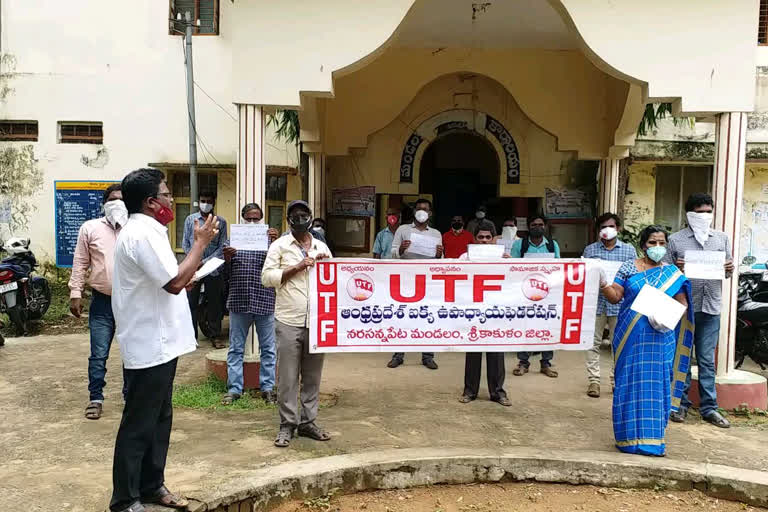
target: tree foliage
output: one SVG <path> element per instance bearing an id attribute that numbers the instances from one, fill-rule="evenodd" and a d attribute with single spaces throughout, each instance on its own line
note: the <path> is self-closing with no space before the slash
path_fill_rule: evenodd
<path id="1" fill-rule="evenodd" d="M 279 110 L 274 114 L 267 115 L 267 126 L 274 126 L 276 135 L 279 140 L 283 140 L 289 143 L 299 144 L 300 128 L 298 111 L 294 110 Z"/>
<path id="2" fill-rule="evenodd" d="M 23 230 L 27 228 L 31 215 L 38 209 L 32 198 L 43 188 L 43 174 L 38 165 L 32 145 L 8 145 L 0 148 L 0 215 L 3 208 L 10 208 L 10 227 L 12 231 Z"/>
<path id="3" fill-rule="evenodd" d="M 664 119 L 668 116 L 672 116 L 672 103 L 661 103 L 659 104 L 646 104 L 645 110 L 637 131 L 637 136 L 643 136 L 647 135 L 648 131 L 658 127 L 658 121 Z M 685 118 L 671 117 L 675 126 L 687 123 L 692 127 L 695 122 L 695 118 Z"/>

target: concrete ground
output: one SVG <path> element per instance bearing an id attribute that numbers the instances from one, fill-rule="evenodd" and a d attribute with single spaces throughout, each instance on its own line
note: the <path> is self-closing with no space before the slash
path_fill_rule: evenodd
<path id="1" fill-rule="evenodd" d="M 176 409 L 166 478 L 170 488 L 185 493 L 203 494 L 225 481 L 264 466 L 308 458 L 378 449 L 430 447 L 481 447 L 487 449 L 522 446 L 550 449 L 615 451 L 612 438 L 610 385 L 604 372 L 603 398 L 587 399 L 582 353 L 557 353 L 554 361 L 561 377 L 553 380 L 535 372 L 519 378 L 510 374 L 516 359 L 508 354 L 506 388 L 514 407 L 505 408 L 488 401 L 484 381 L 479 400 L 466 405 L 458 402 L 463 382 L 464 354 L 437 354 L 440 369 L 432 372 L 420 365 L 420 354 L 407 354 L 405 365 L 393 370 L 385 367 L 389 354 L 335 355 L 327 357 L 322 392 L 339 394 L 337 404 L 321 410 L 320 423 L 335 436 L 329 443 L 319 443 L 300 438 L 287 449 L 276 449 L 272 444 L 278 421 L 276 410 L 214 412 Z M 82 413 L 87 401 L 87 359 L 89 351 L 87 334 L 10 339 L 0 350 L 0 480 L 0 510 L 46 511 L 51 510 L 88 511 L 105 509 L 110 494 L 112 451 L 121 411 L 119 353 L 115 346 L 108 367 L 105 413 L 100 421 L 85 420 Z M 672 424 L 667 435 L 668 457 L 679 460 L 716 463 L 756 470 L 768 469 L 767 423 L 740 422 L 724 431 L 693 418 L 685 425 Z M 204 378 L 204 356 L 210 345 L 205 346 L 181 360 L 176 383 L 188 383 Z M 603 354 L 604 367 L 611 365 L 609 352 Z M 751 362 L 743 369 L 760 372 Z"/>

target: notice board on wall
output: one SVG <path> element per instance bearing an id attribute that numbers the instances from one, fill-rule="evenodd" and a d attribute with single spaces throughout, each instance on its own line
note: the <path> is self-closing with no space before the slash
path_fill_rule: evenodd
<path id="1" fill-rule="evenodd" d="M 57 267 L 71 267 L 80 227 L 84 222 L 102 216 L 102 200 L 104 191 L 116 181 L 54 181 L 55 203 L 56 263 Z"/>

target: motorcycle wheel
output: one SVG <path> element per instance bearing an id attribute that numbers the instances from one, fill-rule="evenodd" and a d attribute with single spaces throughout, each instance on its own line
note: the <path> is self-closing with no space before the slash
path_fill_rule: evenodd
<path id="1" fill-rule="evenodd" d="M 32 293 L 38 306 L 38 308 L 34 311 L 30 312 L 30 318 L 33 320 L 41 320 L 49 308 L 51 301 L 51 295 L 50 288 L 46 279 L 35 277 L 32 282 Z"/>
<path id="2" fill-rule="evenodd" d="M 201 304 L 197 312 L 197 319 L 198 327 L 201 333 L 206 337 L 210 339 L 214 338 L 216 334 L 213 330 L 209 319 L 207 313 L 207 309 L 204 304 Z"/>
<path id="3" fill-rule="evenodd" d="M 28 330 L 27 313 L 18 305 L 14 307 L 9 309 L 7 313 L 11 321 L 16 328 L 16 336 L 24 336 L 28 334 Z"/>
<path id="4" fill-rule="evenodd" d="M 0 335 L 0 347 L 4 346 L 5 342 L 5 338 L 3 336 L 1 332 Z"/>

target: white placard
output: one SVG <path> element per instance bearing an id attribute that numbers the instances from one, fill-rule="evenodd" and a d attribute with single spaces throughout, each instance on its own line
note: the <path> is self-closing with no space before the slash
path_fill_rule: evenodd
<path id="1" fill-rule="evenodd" d="M 230 238 L 230 246 L 238 250 L 264 251 L 268 250 L 269 239 L 267 234 L 269 226 L 265 224 L 259 224 L 247 223 L 245 224 L 235 224 L 231 225 Z"/>
<path id="2" fill-rule="evenodd" d="M 525 217 L 516 217 L 516 224 L 519 232 L 520 231 L 528 231 L 527 222 L 527 218 Z"/>
<path id="3" fill-rule="evenodd" d="M 721 251 L 685 251 L 684 258 L 684 274 L 690 279 L 721 280 L 725 279 L 725 252 Z"/>
<path id="4" fill-rule="evenodd" d="M 503 259 L 505 248 L 503 245 L 493 244 L 469 244 L 467 247 L 467 252 L 469 261 L 478 262 L 497 261 Z"/>
<path id="5" fill-rule="evenodd" d="M 410 238 L 410 245 L 407 250 L 408 253 L 434 258 L 436 254 L 436 248 L 439 242 L 437 238 L 430 236 L 417 233 L 411 233 Z"/>
<path id="6" fill-rule="evenodd" d="M 653 317 L 659 323 L 669 329 L 675 329 L 686 310 L 686 306 L 666 294 L 655 287 L 645 284 L 640 291 L 631 306 L 631 310 L 635 311 L 647 317 Z"/>
<path id="7" fill-rule="evenodd" d="M 534 252 L 526 252 L 523 257 L 527 259 L 529 258 L 538 259 L 555 259 L 555 253 L 549 252 L 542 253 Z"/>
<path id="8" fill-rule="evenodd" d="M 220 267 L 224 264 L 224 259 L 213 257 L 205 263 L 200 269 L 198 269 L 194 275 L 194 280 L 198 281 L 210 274 Z"/>
<path id="9" fill-rule="evenodd" d="M 513 245 L 515 240 L 496 239 L 496 244 L 504 247 L 504 251 L 507 255 L 511 253 L 511 249 Z"/>
<path id="10" fill-rule="evenodd" d="M 598 259 L 598 263 L 605 273 L 607 283 L 612 284 L 620 267 L 623 265 L 623 262 L 610 261 Z"/>

